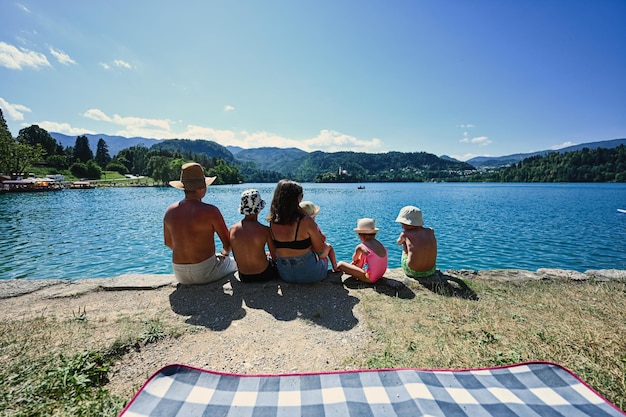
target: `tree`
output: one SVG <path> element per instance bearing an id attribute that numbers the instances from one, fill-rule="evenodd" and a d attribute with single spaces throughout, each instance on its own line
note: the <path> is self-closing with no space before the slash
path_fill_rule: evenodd
<path id="1" fill-rule="evenodd" d="M 86 178 L 87 176 L 87 167 L 85 163 L 80 162 L 76 162 L 70 167 L 70 171 L 75 177 L 80 178 Z"/>
<path id="2" fill-rule="evenodd" d="M 12 151 L 15 145 L 15 141 L 12 136 L 9 130 L 5 120 L 1 108 L 0 111 L 0 173 L 11 174 L 10 163 Z"/>
<path id="3" fill-rule="evenodd" d="M 108 171 L 113 171 L 117 172 L 122 175 L 128 174 L 128 170 L 125 165 L 116 160 L 114 160 L 107 164 L 107 165 L 105 169 Z"/>
<path id="4" fill-rule="evenodd" d="M 86 163 L 87 177 L 87 178 L 92 179 L 100 179 L 102 175 L 102 171 L 100 167 L 95 161 L 91 160 L 90 160 Z"/>
<path id="5" fill-rule="evenodd" d="M 116 160 L 123 163 L 127 167 L 128 171 L 134 174 L 146 174 L 148 160 L 147 156 L 149 149 L 142 145 L 138 145 L 120 150 L 116 156 Z"/>
<path id="6" fill-rule="evenodd" d="M 76 162 L 80 162 L 85 163 L 88 161 L 93 159 L 94 157 L 93 153 L 89 145 L 89 141 L 87 137 L 83 135 L 76 138 L 73 154 L 73 160 Z"/>
<path id="7" fill-rule="evenodd" d="M 97 144 L 97 148 L 95 157 L 95 161 L 100 167 L 104 169 L 111 160 L 107 144 L 101 137 Z"/>
<path id="8" fill-rule="evenodd" d="M 161 182 L 164 185 L 168 183 L 168 181 L 175 179 L 175 174 L 171 172 L 169 163 L 170 159 L 164 156 L 152 156 L 148 162 L 148 169 L 150 173 L 150 177 L 154 179 L 153 180 Z"/>
<path id="9" fill-rule="evenodd" d="M 22 136 L 18 136 L 17 141 L 13 149 L 13 153 L 11 155 L 11 159 L 10 163 L 12 167 L 9 172 L 19 175 L 23 174 L 28 166 L 33 162 L 41 160 L 45 152 L 40 144 L 32 145 L 28 144 Z"/>
<path id="10" fill-rule="evenodd" d="M 234 184 L 239 183 L 243 181 L 243 176 L 239 172 L 238 168 L 227 164 L 224 160 L 219 159 L 214 167 L 208 170 L 208 176 L 217 176 L 215 184 Z"/>
<path id="11" fill-rule="evenodd" d="M 62 153 L 62 147 L 46 130 L 41 128 L 37 125 L 31 125 L 30 127 L 24 128 L 19 131 L 19 136 L 23 137 L 26 143 L 33 146 L 40 144 L 45 152 L 45 155 L 49 157 L 57 154 Z"/>
<path id="12" fill-rule="evenodd" d="M 67 160 L 65 156 L 66 155 L 53 155 L 51 156 L 46 158 L 46 162 L 50 167 L 62 170 L 68 168 Z"/>

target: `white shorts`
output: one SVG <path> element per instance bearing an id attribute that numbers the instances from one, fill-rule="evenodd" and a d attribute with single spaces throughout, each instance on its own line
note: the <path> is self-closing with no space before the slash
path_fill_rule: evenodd
<path id="1" fill-rule="evenodd" d="M 216 281 L 238 270 L 234 258 L 219 254 L 209 258 L 206 260 L 196 264 L 172 264 L 176 279 L 182 284 L 189 285 L 200 284 L 204 284 Z"/>

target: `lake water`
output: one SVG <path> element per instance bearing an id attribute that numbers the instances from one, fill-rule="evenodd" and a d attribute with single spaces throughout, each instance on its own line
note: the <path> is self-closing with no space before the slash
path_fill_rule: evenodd
<path id="1" fill-rule="evenodd" d="M 626 184 L 467 184 L 445 183 L 367 183 L 361 191 L 356 184 L 306 184 L 304 198 L 322 206 L 316 220 L 335 248 L 339 260 L 349 260 L 358 239 L 353 230 L 359 217 L 374 217 L 380 230 L 377 238 L 389 248 L 390 268 L 400 267 L 401 248 L 394 243 L 402 228 L 394 221 L 400 208 L 405 205 L 415 205 L 423 210 L 426 226 L 434 227 L 439 245 L 438 265 L 440 269 L 536 269 L 545 267 L 584 271 L 590 269 L 626 269 L 626 214 L 618 213 L 617 208 L 626 208 Z M 127 273 L 172 273 L 169 248 L 163 246 L 162 217 L 167 205 L 182 198 L 183 192 L 170 187 L 145 187 L 141 188 L 111 188 L 23 194 L 11 193 L 0 195 L 0 279 L 78 279 L 116 276 Z M 275 184 L 243 184 L 232 186 L 210 186 L 204 200 L 220 207 L 228 226 L 241 219 L 237 210 L 241 191 L 257 187 L 268 204 L 259 218 L 267 215 Z"/>

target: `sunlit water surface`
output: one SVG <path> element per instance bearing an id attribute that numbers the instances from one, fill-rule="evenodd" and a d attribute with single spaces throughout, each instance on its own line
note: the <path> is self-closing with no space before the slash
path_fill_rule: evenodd
<path id="1" fill-rule="evenodd" d="M 336 250 L 338 260 L 349 260 L 358 239 L 353 230 L 359 217 L 374 217 L 380 230 L 378 238 L 389 250 L 389 264 L 391 268 L 400 266 L 401 249 L 395 242 L 402 228 L 394 221 L 400 208 L 405 205 L 415 205 L 423 210 L 426 225 L 435 229 L 439 247 L 438 264 L 439 269 L 489 269 L 510 268 L 534 270 L 545 267 L 584 271 L 590 269 L 626 269 L 626 214 L 618 213 L 617 208 L 626 208 L 626 184 L 475 184 L 431 183 L 367 183 L 361 191 L 356 184 L 306 184 L 304 198 L 322 206 L 316 220 Z M 12 193 L 0 195 L 0 279 L 42 279 L 46 278 L 75 279 L 109 277 L 127 273 L 172 273 L 169 249 L 163 245 L 162 217 L 167 206 L 183 197 L 182 191 L 169 187 L 144 187 L 140 188 L 109 188 L 25 194 Z M 220 207 L 228 226 L 242 218 L 237 211 L 241 191 L 257 187 L 268 204 L 260 216 L 262 223 L 267 215 L 275 184 L 243 184 L 232 186 L 210 186 L 204 200 Z"/>

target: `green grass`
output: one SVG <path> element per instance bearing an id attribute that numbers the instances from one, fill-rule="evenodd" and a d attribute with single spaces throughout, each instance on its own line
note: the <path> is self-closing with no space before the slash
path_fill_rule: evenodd
<path id="1" fill-rule="evenodd" d="M 41 318 L 25 321 L 0 323 L 0 355 L 3 365 L 0 369 L 0 416 L 117 416 L 128 399 L 112 395 L 107 388 L 108 374 L 114 361 L 131 350 L 150 343 L 155 343 L 168 336 L 178 336 L 177 332 L 165 328 L 158 319 L 145 321 L 107 347 L 83 349 L 78 348 L 95 328 L 89 328 L 88 317 L 85 310 L 81 310 L 70 320 L 59 322 L 53 318 Z M 63 342 L 68 333 L 72 342 Z"/>
<path id="2" fill-rule="evenodd" d="M 467 281 L 467 285 L 475 291 L 479 300 L 434 293 L 417 283 L 410 284 L 415 296 L 411 299 L 395 299 L 370 291 L 364 291 L 360 303 L 365 312 L 365 320 L 375 336 L 375 343 L 369 347 L 369 355 L 361 362 L 353 357 L 351 366 L 374 368 L 405 367 L 412 368 L 470 368 L 506 365 L 535 360 L 555 362 L 573 371 L 598 392 L 623 410 L 626 404 L 626 282 L 593 282 L 581 283 L 550 281 L 527 282 L 523 284 Z"/>
<path id="3" fill-rule="evenodd" d="M 149 177 L 138 179 L 129 179 L 116 171 L 102 171 L 102 177 L 97 180 L 89 180 L 99 185 L 106 186 L 111 186 L 115 184 L 116 186 L 135 185 L 139 184 L 146 185 L 156 185 L 153 179 Z M 35 167 L 30 167 L 25 171 L 28 173 L 32 173 L 37 177 L 44 177 L 51 174 L 56 173 L 63 175 L 67 183 L 79 180 L 80 178 L 76 177 L 68 170 L 56 170 L 45 167 L 33 166 Z"/>

